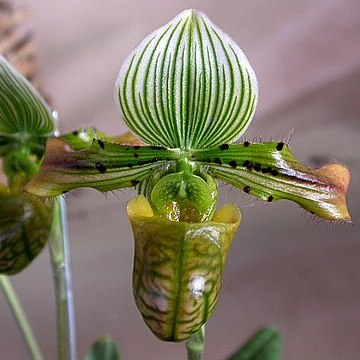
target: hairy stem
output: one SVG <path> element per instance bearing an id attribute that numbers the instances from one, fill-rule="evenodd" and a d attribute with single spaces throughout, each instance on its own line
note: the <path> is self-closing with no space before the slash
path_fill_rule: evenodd
<path id="1" fill-rule="evenodd" d="M 59 198 L 59 203 L 55 203 L 54 215 L 54 219 L 51 237 L 49 243 L 55 290 L 57 310 L 58 353 L 58 360 L 76 360 L 76 344 L 75 321 L 71 270 L 70 263 L 70 253 L 67 227 L 65 203 L 63 198 Z"/>
<path id="2" fill-rule="evenodd" d="M 13 287 L 8 277 L 4 275 L 0 275 L 0 286 L 15 318 L 23 338 L 25 342 L 29 352 L 32 360 L 42 360 L 43 358 L 39 347 L 29 323 L 26 315 L 24 311 Z"/>
<path id="3" fill-rule="evenodd" d="M 205 325 L 204 325 L 189 339 L 186 342 L 187 354 L 188 360 L 201 360 L 202 355 L 205 343 Z"/>

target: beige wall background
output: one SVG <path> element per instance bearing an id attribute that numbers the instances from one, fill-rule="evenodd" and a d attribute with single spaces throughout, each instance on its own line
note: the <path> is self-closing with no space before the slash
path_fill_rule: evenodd
<path id="1" fill-rule="evenodd" d="M 290 144 L 295 155 L 303 161 L 315 166 L 334 160 L 342 162 L 350 168 L 352 179 L 348 197 L 349 207 L 355 221 L 354 226 L 336 225 L 314 221 L 295 205 L 285 202 L 265 204 L 248 197 L 229 187 L 221 188 L 222 201 L 233 201 L 241 205 L 243 221 L 230 253 L 224 281 L 223 292 L 214 316 L 207 325 L 205 360 L 224 359 L 257 328 L 265 324 L 275 326 L 282 332 L 284 341 L 284 359 L 299 360 L 352 360 L 360 358 L 360 247 L 359 234 L 360 116 L 360 2 L 356 0 L 188 1 L 62 0 L 17 0 L 16 4 L 30 8 L 32 12 L 30 24 L 35 35 L 40 58 L 42 80 L 60 115 L 62 131 L 69 131 L 85 126 L 94 126 L 108 133 L 116 134 L 126 131 L 113 100 L 113 87 L 117 72 L 124 58 L 143 37 L 188 7 L 201 9 L 240 44 L 256 71 L 260 85 L 260 102 L 256 116 L 246 138 L 285 139 L 294 128 Z M 111 335 L 119 344 L 124 359 L 135 360 L 170 359 L 185 359 L 184 345 L 160 343 L 145 327 L 132 299 L 131 282 L 133 247 L 132 236 L 125 212 L 126 202 L 135 194 L 130 190 L 103 195 L 91 190 L 83 190 L 67 195 L 76 306 L 77 328 L 80 358 L 96 338 L 106 333 Z M 13 280 L 47 359 L 56 359 L 54 299 L 47 250 L 31 266 Z M 26 351 L 4 299 L 0 294 L 0 360 L 27 360 Z"/>

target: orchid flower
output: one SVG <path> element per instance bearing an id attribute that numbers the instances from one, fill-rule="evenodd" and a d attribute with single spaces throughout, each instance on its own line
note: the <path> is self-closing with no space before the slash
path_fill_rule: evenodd
<path id="1" fill-rule="evenodd" d="M 346 203 L 346 193 L 350 177 L 346 166 L 331 163 L 319 169 L 312 169 L 301 163 L 291 154 L 288 144 L 281 142 L 237 142 L 251 123 L 258 100 L 258 85 L 254 71 L 240 47 L 200 11 L 186 10 L 147 37 L 138 45 L 121 66 L 115 86 L 115 98 L 120 107 L 121 114 L 131 133 L 123 136 L 108 136 L 95 129 L 83 129 L 49 140 L 40 170 L 23 188 L 37 197 L 54 197 L 80 187 L 90 187 L 103 192 L 134 186 L 139 195 L 128 203 L 128 212 L 135 239 L 135 256 L 133 278 L 133 290 L 136 303 L 146 323 L 156 336 L 166 341 L 182 341 L 198 331 L 211 316 L 219 296 L 227 252 L 240 221 L 241 216 L 236 204 L 226 204 L 217 211 L 218 181 L 228 183 L 248 194 L 267 202 L 273 202 L 283 199 L 293 201 L 309 212 L 326 220 L 351 222 Z"/>
<path id="2" fill-rule="evenodd" d="M 0 55 L 0 160 L 2 157 L 3 170 L 8 179 L 8 186 L 0 184 L 0 274 L 12 275 L 19 272 L 29 265 L 36 256 L 41 252 L 49 237 L 52 221 L 52 204 L 48 201 L 32 195 L 23 191 L 25 184 L 39 171 L 39 167 L 44 154 L 46 141 L 54 129 L 53 121 L 50 109 L 43 99 L 26 79 Z"/>

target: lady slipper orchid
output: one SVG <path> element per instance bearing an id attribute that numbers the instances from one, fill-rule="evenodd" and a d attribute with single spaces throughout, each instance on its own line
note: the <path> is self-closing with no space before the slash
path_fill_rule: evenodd
<path id="1" fill-rule="evenodd" d="M 51 112 L 43 99 L 26 79 L 0 55 L 0 160 L 2 160 L 3 169 L 8 179 L 8 186 L 0 184 L 0 274 L 13 275 L 25 269 L 41 251 L 47 242 L 51 229 L 53 204 L 45 199 L 30 194 L 23 191 L 24 187 L 33 176 L 37 173 L 45 151 L 45 142 L 54 129 Z"/>
<path id="2" fill-rule="evenodd" d="M 142 41 L 123 63 L 116 82 L 115 93 L 124 121 L 135 136 L 109 137 L 94 129 L 81 130 L 49 140 L 40 172 L 24 188 L 40 197 L 53 197 L 79 187 L 90 187 L 103 191 L 136 186 L 140 196 L 129 202 L 128 212 L 136 243 L 133 285 L 136 303 L 145 320 L 155 335 L 164 340 L 180 341 L 189 337 L 201 327 L 210 316 L 218 298 L 227 251 L 240 220 L 240 215 L 235 205 L 228 204 L 217 212 L 217 180 L 224 181 L 257 198 L 269 202 L 285 199 L 294 201 L 306 210 L 326 220 L 351 222 L 346 203 L 346 193 L 349 182 L 349 172 L 343 165 L 331 164 L 318 169 L 312 169 L 298 162 L 291 153 L 288 145 L 282 142 L 235 142 L 247 129 L 254 114 L 258 98 L 258 87 L 254 72 L 241 49 L 202 13 L 194 10 L 186 10 Z"/>

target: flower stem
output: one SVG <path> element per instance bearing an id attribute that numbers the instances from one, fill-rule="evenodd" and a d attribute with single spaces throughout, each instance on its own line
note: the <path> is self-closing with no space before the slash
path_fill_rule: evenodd
<path id="1" fill-rule="evenodd" d="M 191 338 L 186 341 L 187 354 L 188 360 L 201 360 L 205 342 L 205 326 L 202 326 Z"/>
<path id="2" fill-rule="evenodd" d="M 62 197 L 55 205 L 53 225 L 52 232 L 49 243 L 55 290 L 57 310 L 58 355 L 58 360 L 76 360 L 76 341 L 75 324 L 74 307 L 70 261 L 70 253 L 67 226 L 65 202 Z"/>
<path id="3" fill-rule="evenodd" d="M 42 360 L 43 358 L 39 347 L 29 323 L 26 315 L 24 311 L 13 287 L 8 277 L 4 275 L 0 275 L 0 285 L 7 301 L 15 318 L 18 326 L 25 342 L 29 352 L 32 360 Z"/>

